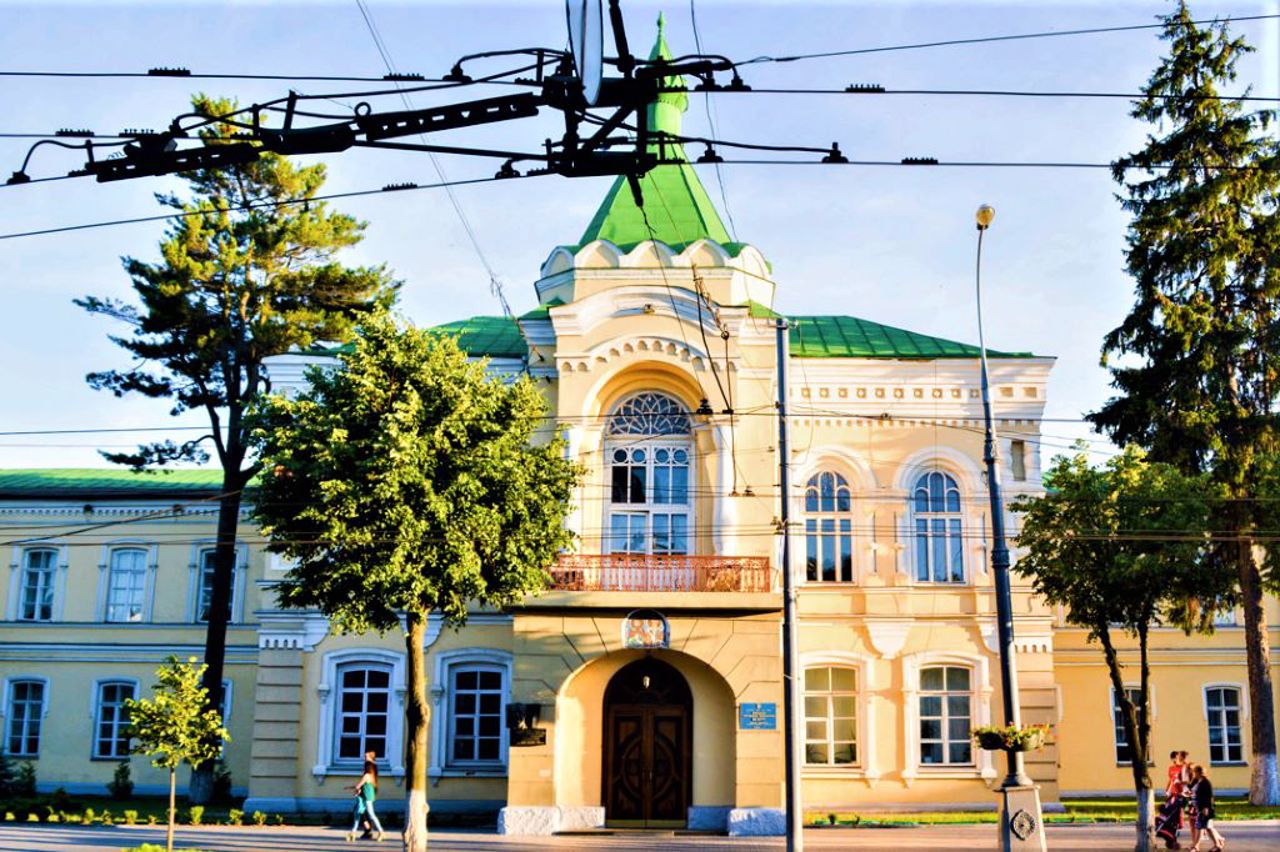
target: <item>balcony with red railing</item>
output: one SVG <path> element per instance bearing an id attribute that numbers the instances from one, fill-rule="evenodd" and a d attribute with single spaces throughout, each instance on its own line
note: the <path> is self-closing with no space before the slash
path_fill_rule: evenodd
<path id="1" fill-rule="evenodd" d="M 767 557 L 755 557 L 621 553 L 617 554 L 564 554 L 549 570 L 551 581 L 549 589 L 542 597 L 528 600 L 525 606 L 586 605 L 639 605 L 643 603 L 668 607 L 738 607 L 773 610 L 779 605 L 775 570 Z"/>

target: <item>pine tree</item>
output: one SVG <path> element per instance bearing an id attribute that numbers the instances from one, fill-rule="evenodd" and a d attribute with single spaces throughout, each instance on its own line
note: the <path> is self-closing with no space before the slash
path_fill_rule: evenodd
<path id="1" fill-rule="evenodd" d="M 219 500 L 212 594 L 207 618 L 205 684 L 214 707 L 220 706 L 238 524 L 243 492 L 259 469 L 247 450 L 245 418 L 246 409 L 271 389 L 265 360 L 322 341 L 340 341 L 349 336 L 355 318 L 372 307 L 391 303 L 397 286 L 382 268 L 347 268 L 335 260 L 337 253 L 361 241 L 364 224 L 315 200 L 325 178 L 324 165 L 298 167 L 280 155 L 265 153 L 255 163 L 183 174 L 192 197 L 157 196 L 161 203 L 186 215 L 176 220 L 160 244 L 160 261 L 152 263 L 130 257 L 122 259 L 141 307 L 116 299 L 87 297 L 75 304 L 132 326 L 132 335 L 111 338 L 138 361 L 133 369 L 92 373 L 87 378 L 91 386 L 121 396 L 132 393 L 172 400 L 175 415 L 191 410 L 207 413 L 210 430 L 204 437 L 179 444 L 170 441 L 142 446 L 134 453 L 103 453 L 108 460 L 141 469 L 210 459 L 205 445 L 211 442 L 223 474 Z M 204 116 L 226 115 L 235 104 L 198 95 L 193 98 L 194 113 Z M 213 780 L 208 767 L 192 776 L 192 801 L 207 802 Z M 210 145 L 232 138 L 239 128 L 217 121 L 199 132 Z"/>
<path id="2" fill-rule="evenodd" d="M 1136 302 L 1123 323 L 1106 337 L 1103 350 L 1118 394 L 1089 418 L 1119 443 L 1135 442 L 1151 450 L 1152 459 L 1176 463 L 1188 473 L 1206 471 L 1224 496 L 1216 505 L 1208 527 L 1217 532 L 1211 557 L 1236 578 L 1238 600 L 1244 611 L 1252 742 L 1251 802 L 1280 804 L 1270 652 L 1262 604 L 1265 591 L 1277 589 L 1277 575 L 1260 556 L 1265 465 L 1277 449 L 1277 374 L 1280 369 L 1280 219 L 1277 215 L 1280 159 L 1277 143 L 1265 134 L 1274 116 L 1268 112 L 1246 113 L 1240 101 L 1221 97 L 1220 89 L 1235 80 L 1237 59 L 1250 50 L 1243 39 L 1230 37 L 1226 23 L 1198 27 L 1184 2 L 1165 21 L 1162 37 L 1170 43 L 1169 53 L 1149 79 L 1131 114 L 1154 127 L 1143 149 L 1113 163 L 1114 178 L 1124 186 L 1123 207 L 1133 215 L 1128 234 L 1127 267 L 1136 284 Z"/>

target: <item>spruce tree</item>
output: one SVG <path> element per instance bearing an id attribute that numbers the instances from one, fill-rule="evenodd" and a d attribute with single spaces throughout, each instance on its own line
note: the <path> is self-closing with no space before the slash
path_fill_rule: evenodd
<path id="1" fill-rule="evenodd" d="M 107 316 L 131 326 L 132 334 L 111 338 L 137 360 L 131 369 L 90 373 L 89 384 L 119 396 L 132 393 L 171 400 L 173 415 L 193 410 L 208 416 L 209 434 L 181 444 L 169 441 L 142 446 L 135 453 L 103 453 L 108 460 L 141 469 L 208 460 L 210 444 L 223 473 L 219 498 L 212 592 L 207 621 L 204 683 L 213 707 L 220 707 L 238 523 L 244 489 L 259 470 L 248 449 L 245 416 L 249 407 L 271 389 L 265 359 L 320 342 L 346 340 L 356 318 L 374 307 L 391 303 L 397 286 L 382 268 L 349 268 L 338 262 L 335 255 L 361 241 L 364 224 L 315 200 L 325 179 L 324 165 L 298 166 L 278 154 L 265 153 L 254 163 L 182 174 L 191 196 L 158 195 L 159 202 L 185 215 L 175 220 L 161 242 L 158 263 L 126 257 L 122 260 L 141 305 L 110 298 L 86 297 L 75 302 L 90 312 Z M 234 103 L 198 95 L 193 98 L 194 114 L 208 117 L 224 115 L 235 109 Z M 239 133 L 236 126 L 216 121 L 199 131 L 206 143 L 217 144 Z M 207 803 L 213 779 L 208 765 L 192 779 L 191 800 Z"/>
<path id="2" fill-rule="evenodd" d="M 1089 419 L 1119 443 L 1133 442 L 1150 449 L 1152 459 L 1176 463 L 1188 473 L 1205 471 L 1221 491 L 1208 525 L 1215 532 L 1209 557 L 1235 578 L 1237 598 L 1243 609 L 1249 680 L 1252 761 L 1250 800 L 1256 804 L 1280 804 L 1270 652 L 1263 607 L 1264 592 L 1275 589 L 1277 577 L 1261 555 L 1266 464 L 1277 448 L 1277 374 L 1280 369 L 1280 311 L 1280 218 L 1276 215 L 1280 176 L 1277 143 L 1266 134 L 1274 115 L 1246 111 L 1241 101 L 1221 96 L 1237 76 L 1236 61 L 1251 49 L 1222 22 L 1198 27 L 1184 2 L 1163 21 L 1169 52 L 1147 82 L 1131 114 L 1154 127 L 1142 149 L 1113 163 L 1113 176 L 1124 188 L 1122 204 L 1132 214 L 1125 265 L 1135 282 L 1136 302 L 1122 324 L 1106 337 L 1103 350 L 1117 394 Z"/>

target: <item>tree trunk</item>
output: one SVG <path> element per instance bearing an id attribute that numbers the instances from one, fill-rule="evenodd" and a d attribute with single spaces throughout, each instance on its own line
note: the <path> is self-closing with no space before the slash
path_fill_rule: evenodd
<path id="1" fill-rule="evenodd" d="M 1271 671 L 1269 639 L 1263 606 L 1263 590 L 1259 567 L 1252 540 L 1241 540 L 1238 545 L 1238 564 L 1241 601 L 1244 617 L 1244 631 L 1249 688 L 1251 741 L 1251 776 L 1249 798 L 1250 804 L 1273 806 L 1280 804 L 1280 777 L 1278 773 L 1275 707 Z"/>
<path id="2" fill-rule="evenodd" d="M 425 644 L 426 622 L 423 614 L 407 614 L 408 629 L 406 635 L 408 658 L 408 677 L 406 701 L 406 781 L 407 807 L 404 836 L 404 852 L 426 852 L 428 843 L 427 828 L 428 803 L 427 798 L 427 724 L 428 720 L 427 685 L 425 671 Z"/>
<path id="3" fill-rule="evenodd" d="M 1149 786 L 1144 789 L 1136 789 L 1137 807 L 1137 816 L 1135 826 L 1136 836 L 1134 848 L 1135 852 L 1151 852 L 1156 848 L 1154 830 L 1154 790 Z"/>
<path id="4" fill-rule="evenodd" d="M 1138 710 L 1130 700 L 1124 685 L 1122 669 L 1107 626 L 1102 625 L 1098 633 L 1117 703 L 1120 709 L 1122 726 L 1130 746 L 1131 766 L 1137 804 L 1135 852 L 1151 852 L 1154 848 L 1154 801 L 1152 784 L 1146 761 L 1147 748 L 1144 727 L 1140 722 Z M 1140 683 L 1140 703 L 1144 708 L 1149 706 L 1147 692 L 1148 680 L 1144 676 Z M 1144 670 L 1146 669 L 1145 634 L 1144 630 L 1140 635 L 1141 650 Z"/>
<path id="5" fill-rule="evenodd" d="M 166 835 L 166 852 L 173 852 L 174 835 L 176 816 L 176 808 L 175 804 L 176 794 L 176 768 L 170 767 L 169 790 L 169 802 L 168 821 Z"/>
<path id="6" fill-rule="evenodd" d="M 205 656 L 204 661 L 207 666 L 203 679 L 211 707 L 220 710 L 222 705 L 224 665 L 230 604 L 232 599 L 238 525 L 245 476 L 239 469 L 239 459 L 235 459 L 234 469 L 224 469 L 217 523 L 212 590 L 207 623 Z M 195 804 L 206 805 L 212 797 L 216 761 L 207 761 L 192 771 L 188 791 L 189 800 Z"/>

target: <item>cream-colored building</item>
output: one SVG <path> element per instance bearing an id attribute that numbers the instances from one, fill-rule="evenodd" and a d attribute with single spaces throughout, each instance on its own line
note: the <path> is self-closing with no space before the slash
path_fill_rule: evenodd
<path id="1" fill-rule="evenodd" d="M 530 834 L 606 824 L 726 829 L 741 834 L 779 831 L 783 776 L 777 327 L 786 290 L 757 246 L 732 241 L 691 165 L 661 167 L 642 179 L 643 211 L 619 179 L 578 242 L 552 249 L 534 285 L 539 306 L 516 319 L 477 317 L 443 326 L 496 374 L 528 373 L 544 387 L 554 428 L 589 471 L 570 513 L 580 546 L 551 567 L 552 587 L 507 612 L 476 612 L 461 632 L 433 626 L 427 647 L 431 702 L 430 800 L 433 811 L 500 811 L 503 831 Z M 993 807 L 999 767 L 970 741 L 970 729 L 1001 718 L 976 348 L 844 315 L 788 317 L 786 368 L 793 489 L 789 495 L 804 685 L 804 800 L 815 811 L 916 806 Z M 7 750 L 37 760 L 42 786 L 98 790 L 120 754 L 118 699 L 144 688 L 163 655 L 200 653 L 202 592 L 216 478 L 200 473 L 144 478 L 103 470 L 0 472 L 0 519 L 13 552 L 0 627 L 0 701 Z M 231 771 L 251 810 L 342 810 L 364 751 L 380 754 L 386 779 L 402 780 L 404 656 L 401 636 L 334 636 L 321 614 L 278 610 L 269 591 L 285 567 L 263 553 L 258 533 L 246 525 L 229 644 Z M 1023 719 L 1056 725 L 1054 742 L 1028 760 L 1046 803 L 1075 792 L 1123 793 L 1132 787 L 1100 652 L 1021 585 L 1013 588 Z M 1208 640 L 1159 630 L 1153 655 L 1156 752 L 1180 746 L 1210 765 L 1220 790 L 1247 786 L 1249 745 L 1244 650 L 1239 628 L 1226 624 Z M 1053 359 L 1024 353 L 990 353 L 1003 480 L 1011 497 L 1040 490 L 1041 422 Z M 667 93 L 648 117 L 654 130 L 678 132 L 685 96 Z M 271 368 L 277 387 L 301 382 L 301 367 L 328 359 L 320 353 L 282 358 Z M 134 773 L 146 790 L 160 776 L 135 757 Z"/>

